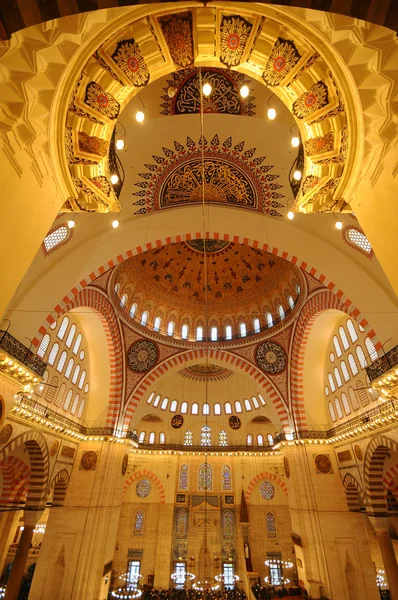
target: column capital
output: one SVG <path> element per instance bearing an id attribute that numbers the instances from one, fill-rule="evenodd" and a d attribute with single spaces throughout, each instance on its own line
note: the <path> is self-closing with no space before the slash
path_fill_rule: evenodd
<path id="1" fill-rule="evenodd" d="M 26 510 L 25 509 L 23 518 L 24 524 L 24 526 L 29 527 L 27 526 L 35 527 L 38 522 L 43 514 L 43 510 Z"/>

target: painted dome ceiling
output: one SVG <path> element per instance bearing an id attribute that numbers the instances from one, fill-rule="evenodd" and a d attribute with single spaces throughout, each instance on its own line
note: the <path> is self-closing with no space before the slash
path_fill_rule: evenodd
<path id="1" fill-rule="evenodd" d="M 114 283 L 117 295 L 123 302 L 126 311 L 132 312 L 135 318 L 140 320 L 143 312 L 148 312 L 147 326 L 156 329 L 155 318 L 160 317 L 160 333 L 165 332 L 170 321 L 175 324 L 175 332 L 179 331 L 184 323 L 188 325 L 188 337 L 192 338 L 197 327 L 205 325 L 205 312 L 208 316 L 209 326 L 223 329 L 230 324 L 233 334 L 237 333 L 241 322 L 245 322 L 248 333 L 253 327 L 253 319 L 260 318 L 260 327 L 265 326 L 266 313 L 271 313 L 275 322 L 279 313 L 280 304 L 287 311 L 289 307 L 289 297 L 296 299 L 300 277 L 299 270 L 292 264 L 270 253 L 248 246 L 220 240 L 205 240 L 198 239 L 185 242 L 170 244 L 128 259 L 115 270 Z"/>

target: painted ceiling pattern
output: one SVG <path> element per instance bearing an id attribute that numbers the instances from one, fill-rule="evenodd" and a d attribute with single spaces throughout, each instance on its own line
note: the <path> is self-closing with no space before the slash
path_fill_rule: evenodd
<path id="1" fill-rule="evenodd" d="M 199 114 L 201 109 L 201 87 L 208 82 L 212 87 L 212 94 L 208 97 L 203 97 L 203 113 L 212 113 L 251 116 L 255 115 L 255 97 L 250 94 L 245 100 L 241 96 L 239 91 L 242 85 L 250 86 L 251 80 L 241 73 L 224 69 L 210 68 L 189 68 L 172 74 L 171 79 L 167 80 L 167 85 L 164 89 L 165 94 L 162 96 L 161 115 Z"/>
<path id="2" fill-rule="evenodd" d="M 178 371 L 178 374 L 183 377 L 189 379 L 199 382 L 214 381 L 219 381 L 227 379 L 233 376 L 235 374 L 231 370 L 212 363 L 206 364 L 195 364 Z"/>
<path id="3" fill-rule="evenodd" d="M 254 210 L 272 216 L 281 216 L 277 209 L 285 206 L 278 201 L 285 196 L 279 192 L 283 187 L 276 181 L 280 176 L 273 172 L 274 164 L 264 164 L 266 156 L 255 157 L 256 148 L 244 150 L 245 142 L 234 144 L 231 137 L 222 142 L 216 134 L 209 142 L 204 136 L 197 142 L 188 137 L 185 146 L 174 140 L 174 149 L 163 148 L 163 156 L 153 156 L 154 163 L 144 165 L 149 171 L 139 174 L 142 180 L 135 183 L 139 190 L 132 194 L 138 198 L 133 204 L 139 207 L 135 214 L 144 214 L 158 210 L 203 202 L 203 188 L 205 203 L 226 204 L 232 206 Z M 204 156 L 204 169 L 202 163 L 202 151 Z M 204 187 L 202 180 L 204 170 Z"/>

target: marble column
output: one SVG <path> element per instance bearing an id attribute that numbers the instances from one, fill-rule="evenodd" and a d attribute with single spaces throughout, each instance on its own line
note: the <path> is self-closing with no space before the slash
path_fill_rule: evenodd
<path id="1" fill-rule="evenodd" d="M 370 516 L 369 519 L 374 528 L 384 566 L 385 573 L 387 578 L 391 597 L 391 600 L 398 600 L 398 565 L 392 542 L 390 535 L 388 519 L 387 517 Z"/>
<path id="2" fill-rule="evenodd" d="M 17 600 L 20 587 L 25 570 L 26 563 L 33 536 L 34 529 L 42 514 L 42 511 L 31 510 L 33 511 L 24 511 L 24 528 L 22 532 L 14 559 L 9 579 L 7 585 L 5 600 Z"/>

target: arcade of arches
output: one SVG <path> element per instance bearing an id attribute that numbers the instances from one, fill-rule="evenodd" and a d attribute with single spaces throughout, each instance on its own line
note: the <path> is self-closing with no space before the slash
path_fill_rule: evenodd
<path id="1" fill-rule="evenodd" d="M 80 600 L 137 597 L 151 588 L 189 587 L 235 586 L 253 600 L 258 584 L 332 600 L 398 599 L 398 329 L 396 97 L 398 58 L 394 2 L 368 1 L 366 10 L 344 14 L 339 2 L 253 3 L 248 2 L 86 3 L 88 12 L 75 12 L 73 3 L 20 1 L 14 11 L 1 9 L 0 96 L 1 249 L 0 415 L 0 598 Z"/>

